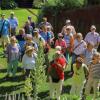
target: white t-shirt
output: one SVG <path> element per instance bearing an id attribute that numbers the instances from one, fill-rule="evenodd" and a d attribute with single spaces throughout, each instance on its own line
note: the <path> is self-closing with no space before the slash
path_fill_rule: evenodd
<path id="1" fill-rule="evenodd" d="M 22 67 L 25 69 L 32 69 L 36 66 L 35 65 L 37 54 L 35 53 L 31 56 L 33 57 L 30 57 L 25 54 L 24 55 L 22 61 Z"/>

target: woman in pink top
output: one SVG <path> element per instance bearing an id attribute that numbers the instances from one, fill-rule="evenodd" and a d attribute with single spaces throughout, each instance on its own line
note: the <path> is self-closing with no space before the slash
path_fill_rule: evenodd
<path id="1" fill-rule="evenodd" d="M 64 41 L 63 36 L 60 32 L 58 35 L 58 38 L 55 43 L 55 48 L 57 46 L 61 46 L 62 52 L 64 54 L 65 54 L 67 46 L 65 40 Z"/>

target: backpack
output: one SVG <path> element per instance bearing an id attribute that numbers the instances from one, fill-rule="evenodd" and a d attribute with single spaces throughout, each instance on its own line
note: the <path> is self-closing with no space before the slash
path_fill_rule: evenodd
<path id="1" fill-rule="evenodd" d="M 60 79 L 58 74 L 57 71 L 56 67 L 52 66 L 54 65 L 54 60 L 50 62 L 50 68 L 49 75 L 51 76 L 52 80 L 52 82 L 58 83 Z"/>

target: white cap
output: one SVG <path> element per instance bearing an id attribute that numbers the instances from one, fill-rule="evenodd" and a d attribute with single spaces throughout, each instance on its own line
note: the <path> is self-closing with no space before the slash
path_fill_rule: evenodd
<path id="1" fill-rule="evenodd" d="M 97 26 L 93 25 L 92 24 L 91 29 L 96 29 L 96 27 Z"/>
<path id="2" fill-rule="evenodd" d="M 66 23 L 70 23 L 71 22 L 68 18 L 66 21 Z"/>

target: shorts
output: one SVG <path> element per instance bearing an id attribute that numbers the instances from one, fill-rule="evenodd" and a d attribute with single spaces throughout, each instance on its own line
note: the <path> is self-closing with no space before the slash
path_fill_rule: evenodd
<path id="1" fill-rule="evenodd" d="M 8 35 L 5 35 L 1 36 L 1 37 L 0 41 L 6 43 L 10 43 L 10 39 Z"/>

